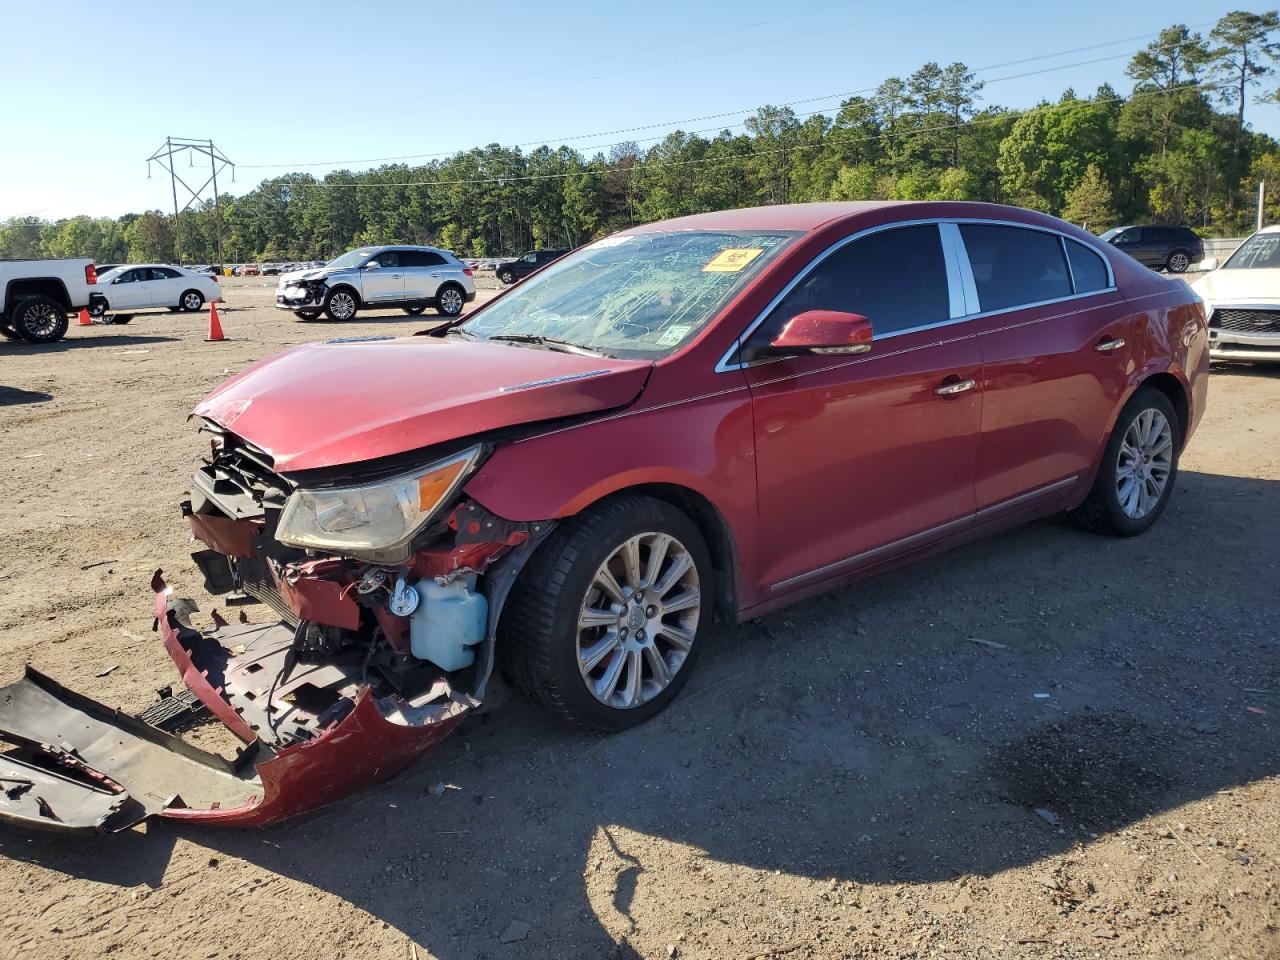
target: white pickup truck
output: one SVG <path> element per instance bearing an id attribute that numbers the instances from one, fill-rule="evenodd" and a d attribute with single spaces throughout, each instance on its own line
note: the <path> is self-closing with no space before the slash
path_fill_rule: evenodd
<path id="1" fill-rule="evenodd" d="M 36 260 L 0 260 L 0 336 L 36 343 L 54 342 L 65 336 L 68 326 L 68 314 L 93 306 L 102 296 L 96 290 L 96 273 L 93 260 L 85 258 Z"/>

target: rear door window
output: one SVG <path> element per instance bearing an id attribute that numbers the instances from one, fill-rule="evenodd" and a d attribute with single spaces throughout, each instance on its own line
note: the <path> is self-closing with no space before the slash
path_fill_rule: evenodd
<path id="1" fill-rule="evenodd" d="M 807 310 L 823 309 L 855 313 L 868 317 L 877 337 L 949 320 L 950 304 L 945 263 L 937 224 L 928 224 L 886 230 L 868 235 L 845 246 L 822 261 L 785 297 L 762 327 L 764 341 L 772 340 L 791 318 Z"/>
<path id="2" fill-rule="evenodd" d="M 969 223 L 960 227 L 972 270 L 982 312 L 1002 310 L 1071 296 L 1073 291 L 1058 235 L 1019 227 Z"/>
<path id="3" fill-rule="evenodd" d="M 1075 287 L 1075 293 L 1080 294 L 1094 292 L 1108 288 L 1110 284 L 1110 277 L 1105 263 L 1100 255 L 1079 242 L 1068 239 L 1065 242 Z"/>
<path id="4" fill-rule="evenodd" d="M 401 266 L 406 267 L 434 267 L 446 264 L 445 259 L 438 254 L 428 251 L 401 251 L 399 255 Z"/>

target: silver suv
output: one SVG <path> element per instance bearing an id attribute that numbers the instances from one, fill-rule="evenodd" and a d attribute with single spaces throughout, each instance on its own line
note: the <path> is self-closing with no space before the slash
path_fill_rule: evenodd
<path id="1" fill-rule="evenodd" d="M 320 268 L 281 274 L 276 290 L 276 307 L 294 312 L 300 319 L 313 320 L 322 312 L 335 321 L 351 320 L 361 308 L 399 307 L 411 315 L 421 314 L 428 306 L 447 317 L 457 317 L 476 294 L 472 270 L 448 251 L 422 246 L 388 245 L 357 248 L 346 253 Z"/>

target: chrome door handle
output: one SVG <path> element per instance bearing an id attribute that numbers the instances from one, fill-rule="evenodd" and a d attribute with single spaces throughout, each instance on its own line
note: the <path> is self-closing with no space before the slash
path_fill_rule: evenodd
<path id="1" fill-rule="evenodd" d="M 1124 338 L 1113 338 L 1107 337 L 1102 340 L 1095 346 L 1095 350 L 1099 352 L 1109 352 L 1121 348 L 1126 344 Z"/>
<path id="2" fill-rule="evenodd" d="M 952 396 L 966 392 L 974 388 L 976 384 L 975 380 L 971 379 L 966 379 L 958 381 L 944 384 L 936 387 L 934 391 L 937 396 Z"/>

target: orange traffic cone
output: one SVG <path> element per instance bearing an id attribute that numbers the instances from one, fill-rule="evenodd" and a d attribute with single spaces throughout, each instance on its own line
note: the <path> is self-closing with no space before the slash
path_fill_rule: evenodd
<path id="1" fill-rule="evenodd" d="M 205 342 L 218 342 L 226 339 L 223 333 L 220 323 L 216 306 L 216 302 L 211 300 L 210 305 L 209 326 L 208 335 Z"/>
<path id="2" fill-rule="evenodd" d="M 82 307 L 79 311 L 77 325 L 84 326 L 91 325 L 92 321 L 88 313 L 87 308 Z"/>

